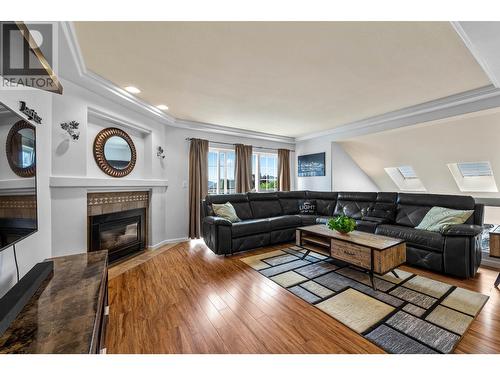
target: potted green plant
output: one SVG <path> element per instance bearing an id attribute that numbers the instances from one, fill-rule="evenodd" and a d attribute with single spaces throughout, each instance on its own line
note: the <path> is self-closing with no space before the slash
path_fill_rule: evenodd
<path id="1" fill-rule="evenodd" d="M 340 216 L 333 218 L 332 218 L 327 221 L 327 225 L 329 229 L 334 230 L 335 230 L 341 233 L 346 234 L 356 229 L 356 221 L 352 218 L 349 217 L 345 215 L 340 215 Z"/>

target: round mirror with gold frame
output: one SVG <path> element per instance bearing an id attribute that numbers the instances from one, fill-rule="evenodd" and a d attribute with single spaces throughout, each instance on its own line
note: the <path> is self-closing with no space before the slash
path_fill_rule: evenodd
<path id="1" fill-rule="evenodd" d="M 6 153 L 9 166 L 16 175 L 27 178 L 35 176 L 36 170 L 36 155 L 35 148 L 36 144 L 35 137 L 35 127 L 24 120 L 22 120 L 15 123 L 11 128 L 7 136 L 6 143 Z"/>
<path id="2" fill-rule="evenodd" d="M 123 130 L 116 128 L 107 128 L 98 133 L 94 141 L 93 151 L 95 160 L 100 169 L 109 176 L 116 177 L 123 177 L 129 174 L 134 169 L 136 161 L 136 151 L 134 143 L 128 134 Z"/>

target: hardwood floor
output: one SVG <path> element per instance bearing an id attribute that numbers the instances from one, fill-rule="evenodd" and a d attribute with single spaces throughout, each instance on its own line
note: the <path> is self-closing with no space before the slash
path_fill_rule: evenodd
<path id="1" fill-rule="evenodd" d="M 149 255 L 145 262 L 136 261 L 132 266 L 127 262 L 111 268 L 109 282 L 110 316 L 107 338 L 107 353 L 383 353 L 382 350 L 321 311 L 298 298 L 241 262 L 237 258 L 288 246 L 284 245 L 268 247 L 253 252 L 231 257 L 217 256 L 208 249 L 201 240 L 181 243 L 168 249 L 159 250 L 156 256 Z M 483 268 L 474 280 L 460 280 L 408 267 L 401 267 L 406 270 L 489 295 L 490 299 L 456 349 L 456 353 L 500 353 L 500 291 L 492 286 L 498 272 Z"/>

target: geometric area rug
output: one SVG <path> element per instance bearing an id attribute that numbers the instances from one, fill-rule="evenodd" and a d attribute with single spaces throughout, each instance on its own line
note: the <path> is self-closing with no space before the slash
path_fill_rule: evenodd
<path id="1" fill-rule="evenodd" d="M 342 323 L 389 353 L 406 354 L 431 354 L 452 352 L 472 322 L 487 302 L 488 296 L 397 269 L 398 279 L 390 273 L 375 277 L 376 292 L 372 287 L 367 273 L 345 263 L 312 251 L 305 259 L 301 259 L 306 249 L 296 246 L 243 258 L 240 260 L 289 291 Z"/>

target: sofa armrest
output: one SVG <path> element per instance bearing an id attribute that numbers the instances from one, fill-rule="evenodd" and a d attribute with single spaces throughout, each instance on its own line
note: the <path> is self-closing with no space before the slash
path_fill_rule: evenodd
<path id="1" fill-rule="evenodd" d="M 477 225 L 463 224 L 459 224 L 457 225 L 452 225 L 444 229 L 441 233 L 446 236 L 468 236 L 473 237 L 478 235 L 481 234 L 483 229 L 482 226 Z"/>
<path id="2" fill-rule="evenodd" d="M 232 222 L 224 218 L 215 216 L 207 216 L 203 218 L 203 223 L 209 224 L 212 225 L 217 225 L 232 226 Z"/>

